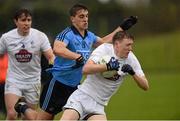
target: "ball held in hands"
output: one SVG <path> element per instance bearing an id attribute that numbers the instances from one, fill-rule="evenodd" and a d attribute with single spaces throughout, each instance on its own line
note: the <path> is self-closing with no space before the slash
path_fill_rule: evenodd
<path id="1" fill-rule="evenodd" d="M 104 56 L 103 56 L 99 59 L 98 64 L 101 64 L 106 65 L 107 69 L 107 71 L 102 72 L 101 75 L 105 78 L 109 80 L 111 80 L 116 81 L 119 77 L 119 76 L 117 72 L 117 71 L 119 67 L 119 63 L 116 58 L 109 56 L 111 55 L 106 55 Z"/>

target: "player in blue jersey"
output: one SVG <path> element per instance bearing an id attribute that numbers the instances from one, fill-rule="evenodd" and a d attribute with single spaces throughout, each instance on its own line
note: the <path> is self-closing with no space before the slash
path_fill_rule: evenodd
<path id="1" fill-rule="evenodd" d="M 53 119 L 56 114 L 62 111 L 62 107 L 65 105 L 68 98 L 77 88 L 78 84 L 79 85 L 82 78 L 82 68 L 89 56 L 93 47 L 96 47 L 103 43 L 107 42 L 111 42 L 114 34 L 119 31 L 122 31 L 122 29 L 127 29 L 131 27 L 132 25 L 136 23 L 136 18 L 130 18 L 124 22 L 111 33 L 105 37 L 101 38 L 97 36 L 93 33 L 88 30 L 88 11 L 87 7 L 81 4 L 76 4 L 71 8 L 69 12 L 70 14 L 70 18 L 72 25 L 64 30 L 57 36 L 55 41 L 53 50 L 56 56 L 54 63 L 53 68 L 48 71 L 52 73 L 53 77 L 51 81 L 45 85 L 42 91 L 40 102 L 41 111 L 37 115 L 36 119 L 40 120 L 43 119 L 49 120 Z M 16 108 L 15 108 L 17 112 L 20 112 L 26 115 L 35 115 L 36 113 L 34 112 L 26 106 L 25 105 L 18 102 Z M 133 23 L 134 21 L 135 19 L 135 23 Z"/>

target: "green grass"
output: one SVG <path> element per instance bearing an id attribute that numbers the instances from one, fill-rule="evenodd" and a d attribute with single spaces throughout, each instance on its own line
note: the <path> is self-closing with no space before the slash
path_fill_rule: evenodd
<path id="1" fill-rule="evenodd" d="M 149 74 L 148 78 L 150 86 L 150 89 L 147 91 L 143 91 L 139 88 L 137 86 L 133 80 L 129 77 L 127 79 L 120 88 L 118 92 L 114 95 L 109 104 L 106 108 L 108 119 L 114 120 L 121 119 L 130 119 L 128 120 L 135 119 L 148 119 L 152 120 L 154 119 L 161 120 L 180 119 L 180 73 L 151 73 L 153 74 Z"/>
<path id="2" fill-rule="evenodd" d="M 142 38 L 137 38 L 135 41 L 134 47 L 134 51 L 136 55 L 140 61 L 143 67 L 143 68 L 154 71 L 163 71 L 167 72 L 169 70 L 179 70 L 180 66 L 180 56 L 179 51 L 180 53 L 180 46 L 179 48 L 180 42 L 180 31 L 176 32 L 170 33 L 169 34 L 165 34 L 157 36 L 154 36 Z"/>

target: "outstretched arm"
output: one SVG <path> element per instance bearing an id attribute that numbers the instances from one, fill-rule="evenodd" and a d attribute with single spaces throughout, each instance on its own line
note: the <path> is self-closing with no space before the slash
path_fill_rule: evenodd
<path id="1" fill-rule="evenodd" d="M 97 41 L 94 46 L 94 47 L 98 47 L 100 45 L 104 43 L 112 43 L 112 39 L 115 33 L 119 31 L 123 31 L 121 27 L 120 26 L 118 27 L 111 33 L 102 38 L 99 37 Z"/>
<path id="2" fill-rule="evenodd" d="M 96 47 L 103 43 L 112 43 L 112 39 L 115 33 L 119 31 L 125 31 L 129 29 L 134 26 L 137 22 L 138 20 L 137 16 L 131 16 L 129 17 L 124 19 L 116 29 L 111 33 L 102 38 L 98 38 L 98 40 L 96 44 L 94 46 Z"/>

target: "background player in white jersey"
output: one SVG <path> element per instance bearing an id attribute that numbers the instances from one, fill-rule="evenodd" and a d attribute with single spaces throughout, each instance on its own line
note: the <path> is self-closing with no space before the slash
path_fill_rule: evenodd
<path id="1" fill-rule="evenodd" d="M 122 32 L 118 32 L 114 35 L 113 40 L 113 44 L 109 44 L 107 43 L 103 44 L 96 49 L 95 49 L 87 62 L 84 66 L 83 68 L 83 72 L 84 74 L 88 74 L 86 79 L 70 97 L 67 102 L 67 103 L 64 107 L 65 110 L 62 116 L 61 120 L 76 120 L 80 119 L 99 120 L 107 120 L 106 115 L 104 111 L 104 105 L 105 107 L 108 103 L 108 102 L 114 93 L 116 92 L 123 81 L 124 76 L 128 74 L 127 73 L 131 75 L 139 87 L 145 90 L 149 88 L 148 82 L 138 61 L 132 51 L 133 40 L 132 36 L 123 31 Z M 100 73 L 104 72 L 108 70 L 117 70 L 119 74 L 111 78 L 104 78 Z M 112 56 L 109 62 L 105 64 L 98 64 L 99 60 L 106 55 Z"/>
<path id="2" fill-rule="evenodd" d="M 2 35 L 0 39 L 0 55 L 1 57 L 4 53 L 8 53 L 9 62 L 7 75 L 6 79 L 5 90 L 5 100 L 7 112 L 7 120 L 12 120 L 16 119 L 16 113 L 14 109 L 14 106 L 18 99 L 22 96 L 24 96 L 30 108 L 35 108 L 35 107 L 39 100 L 40 90 L 40 83 L 41 65 L 40 67 L 41 54 L 45 54 L 44 55 L 48 60 L 52 62 L 54 59 L 53 51 L 52 50 L 49 41 L 47 37 L 44 33 L 32 28 L 31 29 L 32 20 L 32 16 L 30 12 L 26 9 L 20 9 L 15 13 L 14 17 L 14 21 L 17 28 L 14 29 Z"/>

